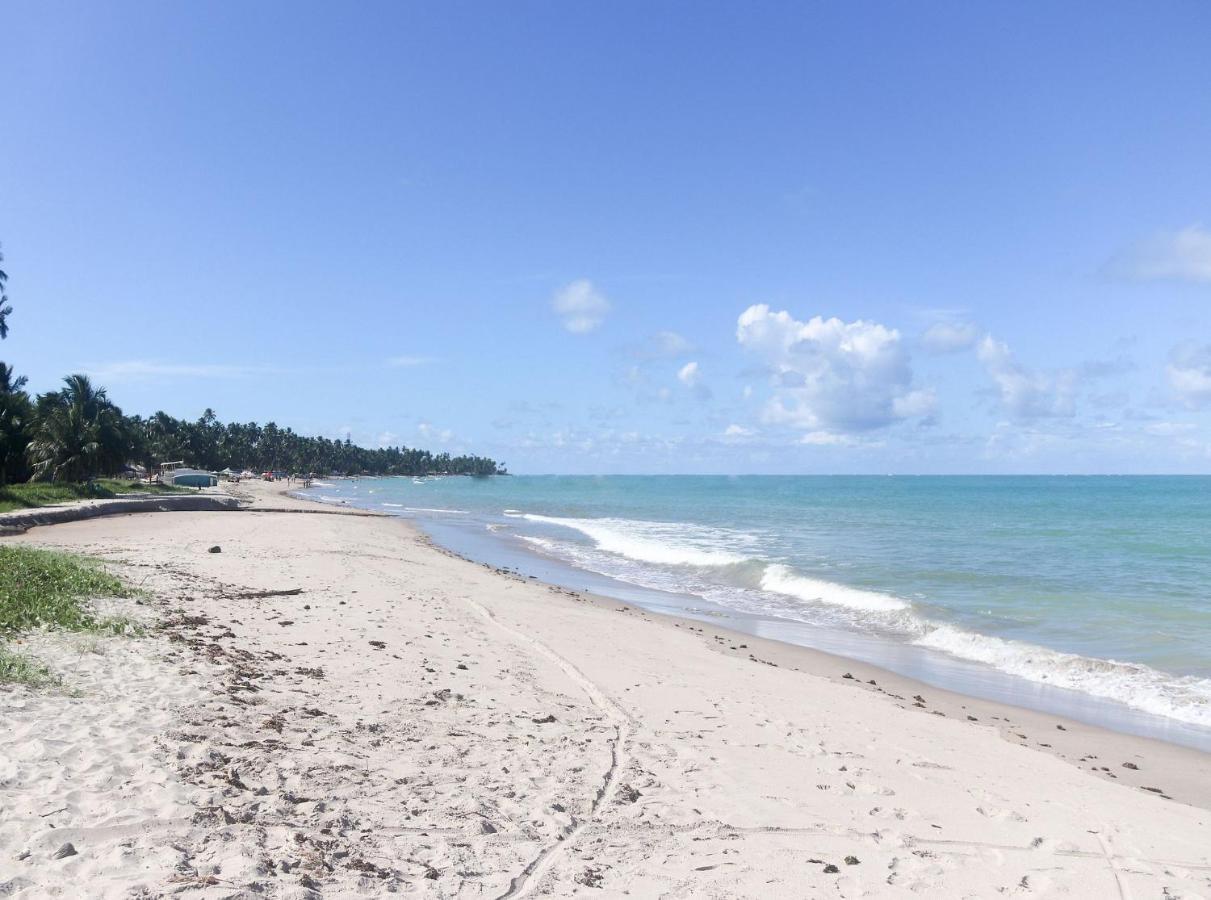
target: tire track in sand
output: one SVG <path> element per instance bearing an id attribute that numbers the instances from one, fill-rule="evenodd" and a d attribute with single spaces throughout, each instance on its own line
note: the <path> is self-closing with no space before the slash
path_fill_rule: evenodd
<path id="1" fill-rule="evenodd" d="M 631 736 L 632 719 L 625 710 L 572 663 L 541 642 L 518 630 L 502 623 L 491 610 L 469 597 L 461 597 L 463 601 L 489 622 L 519 643 L 526 645 L 555 665 L 582 689 L 592 704 L 612 722 L 615 732 L 611 745 L 611 756 L 609 766 L 593 799 L 587 816 L 582 820 L 575 820 L 547 845 L 511 880 L 508 889 L 496 899 L 507 900 L 525 895 L 533 885 L 537 883 L 563 849 L 571 844 L 587 826 L 595 821 L 602 805 L 616 786 L 621 772 L 630 759 L 626 744 Z"/>

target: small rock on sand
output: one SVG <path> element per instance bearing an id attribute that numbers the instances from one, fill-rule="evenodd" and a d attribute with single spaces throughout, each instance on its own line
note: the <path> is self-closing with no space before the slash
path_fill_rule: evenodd
<path id="1" fill-rule="evenodd" d="M 65 843 L 54 853 L 53 858 L 58 860 L 77 855 L 79 853 L 71 842 Z"/>

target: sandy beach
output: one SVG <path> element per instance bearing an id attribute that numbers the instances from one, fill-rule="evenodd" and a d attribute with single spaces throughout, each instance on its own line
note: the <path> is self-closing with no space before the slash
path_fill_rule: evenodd
<path id="1" fill-rule="evenodd" d="M 675 897 L 1211 897 L 1211 759 L 1206 754 L 928 688 L 869 666 L 671 618 L 485 568 L 437 548 L 403 520 L 319 508 L 258 482 L 236 488 L 253 503 L 250 511 L 145 513 L 38 528 L 8 540 L 95 555 L 144 594 L 107 605 L 148 625 L 141 638 L 38 634 L 22 645 L 66 677 L 62 692 L 4 688 L 0 696 L 0 897 L 363 897 L 399 893 L 441 897 L 588 896 Z"/>

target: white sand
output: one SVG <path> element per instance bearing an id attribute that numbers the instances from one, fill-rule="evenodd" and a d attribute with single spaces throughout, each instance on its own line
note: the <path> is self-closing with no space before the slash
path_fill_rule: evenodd
<path id="1" fill-rule="evenodd" d="M 62 672 L 79 696 L 6 688 L 0 704 L 0 896 L 364 897 L 396 892 L 438 896 L 825 897 L 829 896 L 1211 898 L 1211 772 L 1206 755 L 922 688 L 877 670 L 501 575 L 433 548 L 400 520 L 348 515 L 245 512 L 149 514 L 39 528 L 15 541 L 91 552 L 152 593 L 140 608 L 169 625 L 140 639 L 41 636 L 28 647 Z M 303 507 L 253 484 L 262 506 Z M 255 597 L 252 592 L 293 588 L 298 595 Z M 78 855 L 52 859 L 66 841 Z M 1172 800 L 1139 789 L 1159 786 Z"/>

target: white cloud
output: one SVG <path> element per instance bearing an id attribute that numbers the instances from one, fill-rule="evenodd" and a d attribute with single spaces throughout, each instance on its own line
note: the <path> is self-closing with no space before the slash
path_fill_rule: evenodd
<path id="1" fill-rule="evenodd" d="M 1077 375 L 1071 369 L 1051 373 L 1028 370 L 1017 362 L 1006 343 L 995 340 L 987 335 L 978 346 L 978 358 L 996 385 L 1000 403 L 1010 415 L 1019 420 L 1050 417 L 1068 417 L 1074 415 Z"/>
<path id="2" fill-rule="evenodd" d="M 1183 404 L 1190 408 L 1201 408 L 1211 403 L 1211 345 L 1198 346 L 1189 342 L 1174 347 L 1170 354 L 1167 372 L 1170 385 Z"/>
<path id="3" fill-rule="evenodd" d="M 691 361 L 682 366 L 677 373 L 677 377 L 683 384 L 692 387 L 699 383 L 700 377 L 699 364 L 695 361 Z"/>
<path id="4" fill-rule="evenodd" d="M 566 330 L 572 333 L 587 333 L 599 327 L 612 306 L 607 298 L 595 289 L 588 279 L 580 279 L 565 286 L 556 292 L 552 300 L 552 308 L 561 319 Z"/>
<path id="5" fill-rule="evenodd" d="M 676 332 L 665 330 L 656 333 L 640 344 L 630 349 L 631 356 L 643 360 L 669 359 L 685 355 L 693 350 L 693 346 L 688 339 Z"/>
<path id="6" fill-rule="evenodd" d="M 771 370 L 774 393 L 763 413 L 766 421 L 804 428 L 811 434 L 838 435 L 881 428 L 910 417 L 926 416 L 933 412 L 933 393 L 914 388 L 909 356 L 898 331 L 874 322 L 859 320 L 847 323 L 835 317 L 827 319 L 817 316 L 803 323 L 793 318 L 788 311 L 772 312 L 767 304 L 750 306 L 738 318 L 737 339 L 743 347 L 760 355 Z"/>
<path id="7" fill-rule="evenodd" d="M 989 459 L 1004 461 L 1026 461 L 1046 455 L 1060 447 L 1070 440 L 1063 435 L 1032 426 L 1003 421 L 997 423 L 985 442 L 983 455 Z"/>
<path id="8" fill-rule="evenodd" d="M 931 416 L 936 411 L 937 403 L 936 392 L 932 389 L 916 389 L 894 399 L 893 404 L 893 411 L 897 418 L 923 418 Z"/>
<path id="9" fill-rule="evenodd" d="M 752 437 L 756 434 L 756 430 L 737 424 L 733 423 L 728 425 L 722 434 L 723 439 L 730 442 L 738 442 Z"/>
<path id="10" fill-rule="evenodd" d="M 1164 437 L 1174 437 L 1188 434 L 1196 430 L 1197 426 L 1191 423 L 1163 421 L 1145 425 L 1143 431 L 1150 435 Z"/>
<path id="11" fill-rule="evenodd" d="M 980 337 L 980 329 L 972 323 L 954 322 L 937 322 L 925 331 L 921 339 L 921 345 L 929 353 L 938 355 L 959 352 L 973 347 Z"/>
<path id="12" fill-rule="evenodd" d="M 286 370 L 269 366 L 218 364 L 179 364 L 145 360 L 129 360 L 84 367 L 84 371 L 96 380 L 111 382 L 171 378 L 240 378 L 261 374 L 277 374 Z"/>
<path id="13" fill-rule="evenodd" d="M 692 391 L 697 399 L 705 401 L 710 399 L 713 395 L 712 390 L 702 382 L 701 370 L 697 361 L 689 361 L 677 371 L 677 379 Z"/>
<path id="14" fill-rule="evenodd" d="M 850 446 L 855 443 L 854 439 L 849 436 L 826 431 L 814 431 L 806 434 L 800 439 L 800 443 L 808 445 L 819 446 Z"/>
<path id="15" fill-rule="evenodd" d="M 390 358 L 386 360 L 386 366 L 394 368 L 412 367 L 421 366 L 429 363 L 433 360 L 428 357 L 411 355 L 403 355 Z"/>
<path id="16" fill-rule="evenodd" d="M 452 430 L 438 428 L 427 422 L 423 421 L 417 425 L 417 431 L 422 438 L 428 441 L 437 441 L 444 444 L 448 443 L 453 440 L 454 434 Z"/>
<path id="17" fill-rule="evenodd" d="M 1182 281 L 1200 283 L 1211 283 L 1211 232 L 1199 225 L 1192 225 L 1178 231 L 1157 234 L 1121 252 L 1111 259 L 1105 269 L 1114 276 L 1143 281 Z"/>

